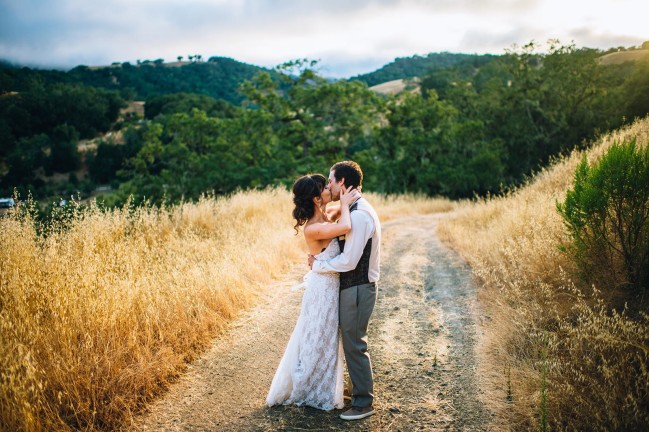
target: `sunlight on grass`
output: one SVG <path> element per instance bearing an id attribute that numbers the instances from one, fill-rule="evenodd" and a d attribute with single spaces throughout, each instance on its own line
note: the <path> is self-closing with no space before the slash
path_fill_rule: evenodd
<path id="1" fill-rule="evenodd" d="M 271 280 L 283 277 L 293 265 L 304 258 L 305 247 L 301 235 L 295 236 L 291 217 L 292 203 L 290 192 L 278 189 L 237 193 L 225 199 L 205 198 L 194 204 L 187 203 L 163 209 L 126 207 L 106 212 L 95 206 L 63 216 L 43 233 L 27 211 L 14 212 L 0 220 L 0 389 L 0 422 L 6 430 L 115 429 L 128 422 L 134 412 L 162 392 L 240 311 L 252 305 Z M 368 194 L 382 218 L 389 219 L 405 214 L 445 211 L 454 207 L 447 201 L 414 196 L 390 197 Z"/>
<path id="2" fill-rule="evenodd" d="M 460 205 L 453 217 L 440 221 L 439 236 L 465 256 L 481 283 L 479 297 L 486 318 L 483 327 L 485 334 L 479 349 L 481 358 L 479 374 L 484 382 L 484 402 L 500 415 L 512 430 L 538 430 L 541 426 L 542 385 L 544 370 L 547 370 L 547 414 L 551 429 L 583 430 L 592 427 L 621 430 L 647 423 L 646 396 L 649 392 L 649 345 L 649 320 L 646 315 L 634 316 L 611 312 L 608 287 L 598 287 L 599 292 L 572 279 L 575 267 L 558 247 L 568 239 L 555 203 L 564 199 L 567 189 L 572 186 L 574 173 L 582 155 L 576 152 L 537 175 L 525 186 L 504 196 Z M 604 138 L 586 153 L 590 161 L 596 160 L 616 141 L 635 137 L 640 147 L 649 144 L 649 119 L 645 119 Z"/>

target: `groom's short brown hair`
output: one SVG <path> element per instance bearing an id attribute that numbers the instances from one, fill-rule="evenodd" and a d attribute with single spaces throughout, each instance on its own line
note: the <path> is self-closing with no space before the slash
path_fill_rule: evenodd
<path id="1" fill-rule="evenodd" d="M 359 164 L 353 161 L 349 160 L 347 161 L 342 161 L 335 164 L 331 167 L 331 171 L 333 171 L 335 180 L 338 182 L 345 178 L 345 187 L 358 187 L 362 186 L 363 174 Z"/>

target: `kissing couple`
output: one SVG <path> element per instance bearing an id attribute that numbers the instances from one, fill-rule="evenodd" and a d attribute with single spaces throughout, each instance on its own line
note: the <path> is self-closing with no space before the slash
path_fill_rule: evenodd
<path id="1" fill-rule="evenodd" d="M 296 180 L 293 186 L 295 229 L 303 225 L 303 234 L 309 251 L 308 263 L 312 270 L 305 276 L 305 285 L 300 314 L 270 387 L 266 402 L 268 406 L 283 404 L 305 405 L 328 411 L 344 408 L 343 352 L 352 386 L 351 408 L 339 415 L 342 420 L 358 420 L 373 415 L 373 376 L 367 344 L 368 323 L 378 296 L 375 283 L 379 280 L 381 228 L 377 214 L 361 193 L 363 174 L 359 165 L 352 161 L 341 161 L 332 166 L 327 180 L 322 174 L 305 175 Z M 338 201 L 339 205 L 326 205 Z"/>

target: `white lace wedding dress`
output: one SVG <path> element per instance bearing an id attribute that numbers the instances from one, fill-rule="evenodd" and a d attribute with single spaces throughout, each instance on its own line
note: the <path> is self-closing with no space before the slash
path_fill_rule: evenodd
<path id="1" fill-rule="evenodd" d="M 305 277 L 306 287 L 303 296 L 300 315 L 272 382 L 266 401 L 268 406 L 287 404 L 306 405 L 324 410 L 338 409 L 343 408 L 343 353 L 338 331 L 339 315 L 339 277 L 337 273 L 325 274 L 310 273 Z M 315 258 L 327 260 L 341 253 L 337 240 L 332 242 Z"/>

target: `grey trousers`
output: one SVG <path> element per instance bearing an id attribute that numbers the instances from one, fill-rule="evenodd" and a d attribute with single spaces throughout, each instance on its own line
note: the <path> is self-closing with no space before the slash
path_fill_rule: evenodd
<path id="1" fill-rule="evenodd" d="M 339 317 L 345 358 L 352 385 L 352 406 L 361 407 L 371 406 L 373 401 L 373 380 L 370 356 L 367 350 L 367 330 L 370 317 L 374 308 L 377 296 L 376 284 L 370 283 L 347 288 L 340 291 Z"/>

